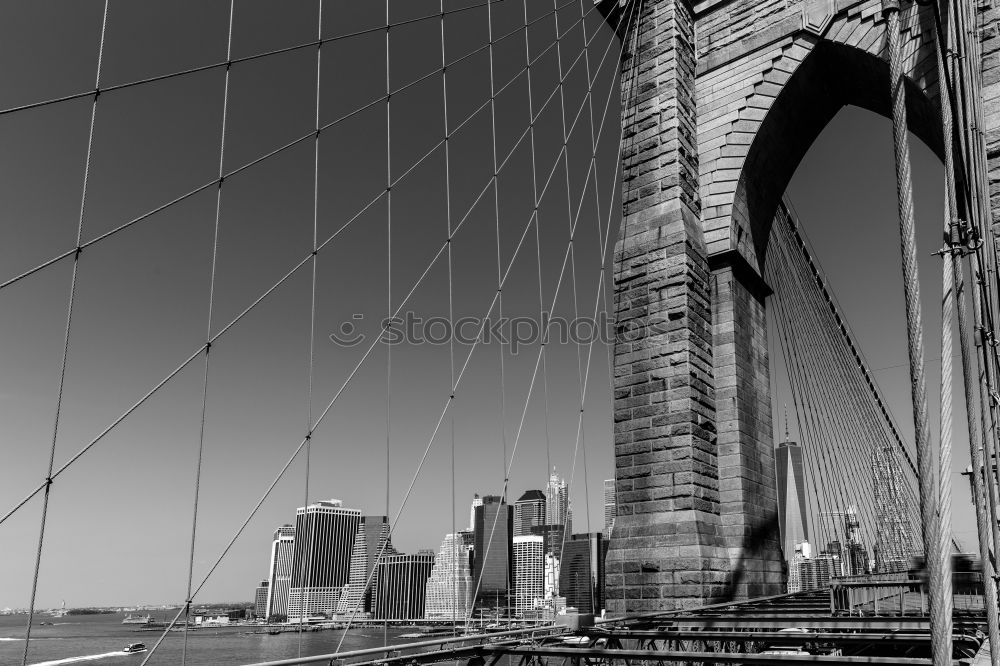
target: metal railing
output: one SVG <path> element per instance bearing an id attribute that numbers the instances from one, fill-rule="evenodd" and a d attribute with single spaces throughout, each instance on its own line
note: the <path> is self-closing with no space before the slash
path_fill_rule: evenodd
<path id="1" fill-rule="evenodd" d="M 430 654 L 436 652 L 444 652 L 451 654 L 466 648 L 476 647 L 489 643 L 525 640 L 534 640 L 549 636 L 566 633 L 567 627 L 560 625 L 551 625 L 544 627 L 536 627 L 490 633 L 442 637 L 436 639 L 371 648 L 308 656 L 263 662 L 256 662 L 246 666 L 289 666 L 320 663 L 331 664 L 355 664 L 379 661 L 398 660 L 402 657 Z"/>
<path id="2" fill-rule="evenodd" d="M 929 599 L 926 580 L 922 578 L 911 578 L 905 573 L 871 576 L 857 576 L 834 579 L 830 581 L 830 609 L 832 614 L 869 615 L 926 615 L 929 611 Z M 981 613 L 985 610 L 983 580 L 981 572 L 954 572 L 953 577 L 953 603 L 955 612 Z"/>

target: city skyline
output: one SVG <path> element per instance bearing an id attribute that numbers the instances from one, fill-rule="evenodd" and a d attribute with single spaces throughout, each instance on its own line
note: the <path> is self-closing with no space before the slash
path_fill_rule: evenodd
<path id="1" fill-rule="evenodd" d="M 364 515 L 360 509 L 346 506 L 342 499 L 320 500 L 295 509 L 296 525 L 283 525 L 274 530 L 267 576 L 254 592 L 259 617 L 297 622 L 318 614 L 364 619 L 396 613 L 412 616 L 416 597 L 410 586 L 403 590 L 407 602 L 387 598 L 400 586 L 399 580 L 415 581 L 416 571 L 427 569 L 418 594 L 421 606 L 429 598 L 428 614 L 444 616 L 459 609 L 458 599 L 449 600 L 442 595 L 462 593 L 464 614 L 487 601 L 491 592 L 513 602 L 520 613 L 537 607 L 536 600 L 550 599 L 558 590 L 564 543 L 581 535 L 570 535 L 568 524 L 547 524 L 548 519 L 569 519 L 568 484 L 554 469 L 546 481 L 546 490 L 527 489 L 512 507 L 499 496 L 474 494 L 470 501 L 471 530 L 446 534 L 438 552 L 443 559 L 438 567 L 434 549 L 422 548 L 415 553 L 425 559 L 414 559 L 393 547 L 388 516 Z M 527 592 L 517 573 L 522 570 L 536 577 Z M 538 561 L 525 564 L 524 544 L 530 544 L 532 556 L 537 545 Z M 391 584 L 380 580 L 384 569 L 395 577 Z M 548 494 L 557 506 L 555 512 L 548 512 Z M 458 561 L 460 549 L 470 558 L 460 566 Z M 507 581 L 501 585 L 499 572 L 507 567 Z M 322 572 L 324 578 L 315 580 L 314 569 Z M 337 584 L 347 569 L 346 584 Z M 304 542 L 295 539 L 296 531 L 304 535 Z"/>

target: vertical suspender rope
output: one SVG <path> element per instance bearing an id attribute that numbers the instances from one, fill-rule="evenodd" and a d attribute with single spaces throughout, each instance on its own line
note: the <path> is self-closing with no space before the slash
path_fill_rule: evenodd
<path id="1" fill-rule="evenodd" d="M 921 325 L 921 309 L 913 208 L 904 81 L 900 43 L 899 9 L 898 0 L 881 0 L 890 64 L 890 80 L 897 191 L 907 326 L 908 350 L 916 445 L 918 460 L 921 513 L 925 555 L 929 571 L 930 614 L 933 660 L 935 666 L 950 666 L 952 659 L 951 615 L 947 613 L 946 595 L 950 596 L 950 562 L 942 556 L 938 544 L 943 538 L 937 504 L 932 447 L 929 434 L 923 343 Z"/>
<path id="2" fill-rule="evenodd" d="M 224 181 L 224 166 L 231 65 L 227 65 L 225 72 L 218 166 L 218 182 L 216 190 L 216 202 L 214 218 L 214 230 L 206 332 L 205 357 L 203 380 L 203 389 L 193 502 L 187 587 L 185 599 L 181 666 L 186 665 L 190 609 L 192 601 L 192 589 L 200 494 L 200 488 L 205 435 L 213 316 L 221 215 L 222 193 Z M 231 59 L 232 51 L 233 20 L 236 0 L 230 0 L 227 42 L 227 61 Z"/>
<path id="3" fill-rule="evenodd" d="M 537 164 L 534 121 L 529 126 L 529 140 L 532 168 L 532 194 L 536 247 L 536 266 L 538 282 L 539 310 L 539 325 L 542 336 L 540 343 L 540 350 L 542 369 L 543 389 L 542 394 L 543 402 L 545 445 L 545 465 L 543 471 L 543 479 L 548 480 L 549 470 L 553 469 L 551 453 L 549 390 L 547 359 L 547 319 L 552 313 L 546 313 L 544 297 L 542 265 L 539 202 Z M 534 106 L 531 63 L 531 54 L 528 11 L 528 0 L 523 0 L 523 13 L 525 36 L 525 52 L 527 92 L 529 116 L 534 118 Z M 541 519 L 543 526 L 543 578 L 545 574 L 545 558 L 553 555 L 549 536 L 547 515 L 543 515 Z M 558 580 L 554 584 L 553 595 L 557 595 Z M 587 50 L 587 43 L 585 38 L 583 47 Z"/>
<path id="4" fill-rule="evenodd" d="M 567 214 L 569 237 L 568 244 L 569 250 L 570 270 L 572 278 L 572 292 L 574 321 L 579 321 L 577 275 L 575 257 L 575 243 L 576 219 L 574 219 L 570 181 L 568 146 L 564 146 L 562 153 L 565 175 Z M 582 364 L 582 345 L 579 338 L 576 343 L 578 374 L 579 411 L 577 421 L 577 429 L 567 494 L 574 488 L 577 458 L 581 439 L 584 408 L 584 378 Z M 553 0 L 554 26 L 556 38 L 557 71 L 559 80 L 563 80 L 563 69 L 558 0 Z M 566 541 L 571 527 L 570 500 L 568 495 L 566 512 L 563 518 L 562 536 L 558 561 L 561 565 L 564 558 Z M 560 116 L 564 144 L 568 142 L 564 86 L 559 85 L 560 101 Z M 584 40 L 584 51 L 588 48 Z M 588 81 L 588 87 L 592 88 L 592 84 Z M 588 89 L 588 101 L 591 96 Z"/>
<path id="5" fill-rule="evenodd" d="M 100 91 L 100 86 L 107 22 L 109 0 L 105 0 L 103 10 L 93 97 L 91 107 L 89 130 L 76 239 L 76 251 L 74 255 L 68 302 L 58 389 L 50 450 L 43 496 L 38 538 L 31 589 L 22 660 L 22 666 L 27 665 L 40 568 L 52 481 L 68 358 L 69 346 L 78 277 L 79 261 L 81 252 L 82 234 L 89 180 L 97 108 Z"/>
<path id="6" fill-rule="evenodd" d="M 307 427 L 306 431 L 303 494 L 303 526 L 309 519 L 308 509 L 311 468 L 311 438 L 314 426 L 313 421 L 313 396 L 314 386 L 317 265 L 319 173 L 321 78 L 323 10 L 323 0 L 319 0 L 317 19 L 317 39 L 315 97 L 314 178 L 313 199 L 313 241 L 311 261 L 311 297 L 310 320 L 309 364 L 307 394 Z M 302 628 L 303 611 L 308 605 L 308 589 L 312 566 L 312 548 L 314 531 L 310 529 L 310 542 L 307 552 L 307 570 L 305 578 L 300 575 L 299 618 L 297 632 L 297 655 L 301 657 L 302 645 Z M 289 613 L 286 603 L 286 621 Z"/>
<path id="7" fill-rule="evenodd" d="M 944 286 L 943 296 L 945 300 L 942 319 L 942 412 L 945 404 L 945 395 L 951 392 L 950 372 L 946 380 L 945 367 L 950 371 L 952 350 L 950 344 L 951 322 L 954 314 L 949 306 L 957 305 L 959 332 L 970 456 L 973 468 L 972 481 L 972 499 L 975 509 L 980 556 L 984 577 L 984 592 L 990 646 L 1000 646 L 997 611 L 996 584 L 987 579 L 989 568 L 989 534 L 982 480 L 979 471 L 982 465 L 982 456 L 979 447 L 980 439 L 975 407 L 978 396 L 973 384 L 976 372 L 969 346 L 968 320 L 964 295 L 964 278 L 961 263 L 961 243 L 959 238 L 958 193 L 956 186 L 953 141 L 954 122 L 946 69 L 951 63 L 946 63 L 943 51 L 948 48 L 949 61 L 954 58 L 950 43 L 954 41 L 955 10 L 947 12 L 947 43 L 943 43 L 939 35 L 936 51 L 944 143 L 946 191 L 945 247 L 942 253 Z M 942 451 L 942 499 L 945 477 L 951 473 L 950 464 L 946 465 Z M 991 652 L 991 665 L 1000 666 L 1000 651 L 994 648 Z M 941 515 L 950 519 L 950 507 L 946 507 L 942 500 Z M 942 417 L 942 449 L 946 431 Z M 949 607 L 953 602 L 949 594 Z M 946 348 L 945 339 L 950 343 Z"/>
<path id="8" fill-rule="evenodd" d="M 392 258 L 392 196 L 391 129 L 390 38 L 391 29 L 390 12 L 390 1 L 386 0 L 385 67 L 386 101 L 386 177 L 387 191 L 386 195 L 387 215 L 387 313 L 389 318 L 386 329 L 386 423 L 385 515 L 387 521 L 390 514 L 391 393 L 392 370 L 391 359 L 392 338 L 391 334 L 392 320 L 392 272 L 391 268 Z M 374 563 L 372 563 L 372 572 L 369 583 L 373 582 L 381 559 L 388 545 L 388 543 L 382 545 Z M 387 646 L 387 619 L 383 627 L 383 644 Z M 367 591 L 367 586 L 362 592 L 361 604 Z M 388 532 L 386 538 L 387 542 L 389 538 Z"/>
<path id="9" fill-rule="evenodd" d="M 442 100 L 444 135 L 445 178 L 447 239 L 449 328 L 452 333 L 449 337 L 450 385 L 452 396 L 455 392 L 454 309 L 452 227 L 451 206 L 450 155 L 450 130 L 448 116 L 448 98 L 444 0 L 440 0 L 440 24 L 442 79 Z M 458 536 L 455 519 L 456 502 L 455 473 L 455 445 L 454 412 L 451 416 L 451 499 L 452 503 L 451 514 L 452 538 L 451 542 L 452 580 L 452 634 L 457 635 L 457 581 L 458 549 L 457 540 Z"/>

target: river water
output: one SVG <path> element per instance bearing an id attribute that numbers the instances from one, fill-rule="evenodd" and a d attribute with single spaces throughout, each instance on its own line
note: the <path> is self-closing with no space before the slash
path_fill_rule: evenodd
<path id="1" fill-rule="evenodd" d="M 151 647 L 161 635 L 161 631 L 138 631 L 134 625 L 121 625 L 125 614 L 68 616 L 60 618 L 36 615 L 30 643 L 28 664 L 52 666 L 75 663 L 114 666 L 139 666 L 146 654 L 125 654 L 120 651 L 128 643 L 141 642 Z M 250 633 L 251 627 L 196 629 L 188 633 L 187 664 L 191 666 L 233 666 L 255 662 L 290 658 L 302 655 L 333 653 L 343 634 L 343 630 L 332 630 L 271 635 Z M 0 666 L 20 665 L 24 649 L 25 615 L 0 616 Z M 341 650 L 351 650 L 382 646 L 384 638 L 382 627 L 359 627 L 350 629 Z M 171 632 L 156 651 L 149 664 L 171 666 L 181 663 L 183 633 Z M 417 638 L 400 638 L 402 634 L 415 633 L 413 628 L 389 627 L 386 633 L 389 645 L 421 640 Z M 153 613 L 155 619 L 169 621 L 175 611 L 168 615 Z M 37 626 L 44 621 L 54 625 Z"/>

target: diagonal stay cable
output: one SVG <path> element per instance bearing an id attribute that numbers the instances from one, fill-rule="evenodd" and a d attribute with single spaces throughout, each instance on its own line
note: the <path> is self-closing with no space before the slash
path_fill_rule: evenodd
<path id="1" fill-rule="evenodd" d="M 821 453 L 823 441 L 816 426 L 814 409 L 809 393 L 804 386 L 805 382 L 802 362 L 798 359 L 805 354 L 799 347 L 797 332 L 793 327 L 793 322 L 790 311 L 795 304 L 786 302 L 786 294 L 790 297 L 789 289 L 785 288 L 785 276 L 782 271 L 772 270 L 770 282 L 775 285 L 776 303 L 776 315 L 781 344 L 794 405 L 804 458 L 809 465 L 814 487 L 816 518 L 814 525 L 817 533 L 822 534 L 821 541 L 830 541 L 826 522 L 820 519 L 823 508 L 832 506 L 827 488 L 828 475 L 820 471 Z"/>
<path id="2" fill-rule="evenodd" d="M 843 310 L 825 275 L 813 258 L 815 254 L 812 250 L 812 246 L 804 232 L 795 221 L 798 216 L 790 201 L 785 198 L 784 203 L 793 215 L 788 215 L 788 222 L 794 238 L 805 256 L 811 271 L 833 315 L 839 330 L 851 352 L 852 356 L 862 372 L 875 401 L 891 428 L 893 435 L 906 458 L 908 466 L 916 475 L 916 467 L 899 431 L 894 415 L 887 407 L 878 385 L 871 375 L 870 364 L 855 340 L 855 336 L 846 319 L 841 313 Z"/>
<path id="3" fill-rule="evenodd" d="M 73 255 L 73 262 L 62 350 L 58 388 L 44 492 L 35 560 L 34 565 L 25 638 L 22 666 L 27 663 L 45 533 L 50 498 L 50 494 L 64 393 L 73 317 L 78 281 L 80 252 L 76 251 Z M 77 224 L 76 245 L 79 247 L 83 232 L 94 141 L 96 118 L 99 95 L 94 93 L 91 105 L 88 138 L 79 212 Z M 109 1 L 105 0 L 104 4 L 95 75 L 96 85 L 99 87 L 102 70 L 108 18 Z"/>
<path id="4" fill-rule="evenodd" d="M 779 295 L 775 301 L 776 309 L 775 318 L 782 354 L 786 361 L 785 365 L 790 388 L 803 457 L 812 483 L 808 484 L 813 488 L 813 538 L 819 538 L 821 542 L 829 540 L 826 522 L 819 519 L 823 507 L 829 506 L 828 497 L 823 480 L 824 476 L 818 470 L 818 457 L 814 453 L 814 447 L 822 446 L 815 436 L 812 422 L 809 417 L 812 409 L 802 388 L 798 372 L 797 354 L 793 350 L 792 342 L 794 335 L 788 331 L 792 327 L 785 311 L 784 299 Z"/>
<path id="5" fill-rule="evenodd" d="M 186 666 L 187 658 L 191 593 L 195 558 L 202 472 L 204 453 L 210 371 L 212 322 L 215 309 L 215 292 L 217 276 L 220 226 L 224 181 L 221 177 L 224 170 L 224 164 L 229 106 L 231 68 L 226 67 L 224 83 L 218 165 L 219 181 L 216 194 L 211 266 L 208 294 L 208 306 L 204 352 L 204 366 L 202 388 L 202 399 L 193 498 L 190 547 L 187 576 L 187 583 L 184 610 L 184 620 L 181 666 Z M 233 39 L 233 24 L 235 12 L 235 0 L 230 0 L 227 42 L 227 58 L 231 56 Z"/>
<path id="6" fill-rule="evenodd" d="M 309 253 L 213 336 L 206 344 L 213 344 L 244 318 L 293 275 L 310 261 L 313 254 L 323 250 L 381 199 L 388 190 L 382 190 L 313 251 Z M 207 345 L 201 345 L 151 389 L 122 413 L 93 439 L 56 470 L 49 479 L 53 480 L 147 401 L 202 353 Z M 453 229 L 453 235 L 462 227 L 495 180 L 496 176 L 491 177 Z M 16 504 L 0 518 L 0 526 L 29 501 L 46 487 L 47 483 L 43 482 Z M 528 133 L 525 131 L 511 149 L 499 166 L 499 171 L 503 170 Z M 393 188 L 411 173 L 415 167 L 411 167 L 392 182 Z M 459 127 L 467 122 L 487 106 L 488 101 L 473 112 Z M 219 184 L 220 180 L 217 179 L 198 189 L 198 192 Z M 179 201 L 175 200 L 143 216 L 146 217 Z M 82 245 L 81 249 L 100 240 L 96 239 Z M 549 181 L 555 172 L 555 164 L 549 175 Z M 426 153 L 419 161 L 425 160 L 430 153 Z M 435 257 L 439 256 L 444 248 L 444 244 Z M 103 237 L 116 232 L 112 230 L 106 233 Z M 318 133 L 310 133 L 307 137 L 313 137 Z M 238 171 L 248 167 L 244 165 Z"/>
<path id="7" fill-rule="evenodd" d="M 863 458 L 856 449 L 849 454 L 841 451 L 841 445 L 851 446 L 859 439 L 857 431 L 849 432 L 857 414 L 838 405 L 843 401 L 843 382 L 847 380 L 829 366 L 844 351 L 836 347 L 837 338 L 829 334 L 830 317 L 828 310 L 819 298 L 817 286 L 812 280 L 802 255 L 797 250 L 787 227 L 783 225 L 776 232 L 782 240 L 778 245 L 783 257 L 780 273 L 794 288 L 796 306 L 790 317 L 800 326 L 792 340 L 810 340 L 813 346 L 812 352 L 800 354 L 804 368 L 803 376 L 810 392 L 815 396 L 821 424 L 825 426 L 827 445 L 819 452 L 824 459 L 829 454 L 827 478 L 834 487 L 834 494 L 839 495 L 841 508 L 846 512 L 854 502 L 867 511 L 861 516 L 876 515 L 870 493 L 858 492 L 864 482 L 863 473 L 858 467 Z M 874 542 L 873 535 L 865 522 L 864 531 L 870 542 Z M 843 464 L 856 463 L 846 468 L 845 475 Z"/>
<path id="8" fill-rule="evenodd" d="M 896 451 L 901 452 L 908 464 L 907 469 L 911 472 L 904 489 L 915 498 L 916 470 L 908 449 L 900 435 L 893 416 L 883 401 L 880 389 L 872 377 L 862 350 L 856 344 L 848 322 L 840 313 L 835 293 L 824 276 L 821 268 L 814 259 L 803 230 L 797 225 L 793 216 L 788 214 L 786 221 L 788 229 L 797 251 L 805 260 L 810 273 L 810 278 L 818 287 L 827 307 L 827 318 L 830 324 L 828 328 L 836 328 L 842 345 L 842 352 L 839 356 L 841 364 L 846 366 L 848 355 L 853 359 L 853 371 L 849 375 L 856 386 L 855 396 L 867 395 L 870 399 L 865 401 L 869 413 L 877 407 L 880 417 L 870 413 L 867 418 L 875 420 L 883 434 L 887 431 L 892 435 L 892 441 L 886 443 Z M 789 211 L 795 211 L 790 202 L 785 201 Z M 912 509 L 919 505 L 918 501 L 907 505 Z"/>
<path id="9" fill-rule="evenodd" d="M 0 283 L 0 291 L 36 273 L 75 255 L 92 246 L 124 231 L 149 218 L 217 185 L 220 181 L 237 175 L 271 158 L 384 102 L 393 95 L 397 95 L 439 74 L 444 68 L 438 68 L 430 72 L 356 108 L 325 124 L 245 163 L 220 177 L 204 183 L 140 215 L 114 227 L 96 237 L 58 254 Z M 513 85 L 526 70 L 522 68 L 505 84 L 497 89 L 494 96 L 471 113 L 450 134 L 456 133 L 489 105 L 490 101 Z M 482 47 L 456 59 L 446 66 L 452 67 L 486 49 Z M 524 29 L 520 27 L 507 33 L 497 40 L 514 35 Z M 418 163 L 440 146 L 439 141 Z M 543 57 L 552 45 L 536 57 L 535 61 Z M 408 169 L 403 172 L 397 181 L 409 173 Z"/>
<path id="10" fill-rule="evenodd" d="M 781 290 L 787 293 L 790 288 L 795 296 L 794 305 L 788 317 L 798 327 L 792 338 L 794 345 L 804 340 L 812 344 L 800 354 L 803 380 L 808 391 L 815 397 L 817 417 L 824 430 L 826 443 L 819 452 L 827 467 L 825 477 L 833 487 L 832 494 L 838 496 L 841 509 L 846 512 L 851 503 L 850 498 L 859 494 L 846 491 L 844 474 L 834 474 L 838 461 L 859 457 L 839 455 L 827 449 L 838 449 L 842 440 L 851 441 L 852 437 L 844 435 L 843 418 L 850 412 L 832 407 L 837 387 L 836 377 L 829 367 L 829 359 L 837 355 L 829 336 L 823 335 L 828 322 L 823 318 L 827 311 L 815 298 L 816 286 L 812 280 L 801 253 L 797 252 L 786 224 L 773 231 L 781 239 L 776 245 L 781 255 L 780 270 L 771 271 L 786 281 L 775 283 L 794 287 L 783 286 Z M 861 482 L 857 475 L 853 475 L 849 482 L 854 486 Z"/>

